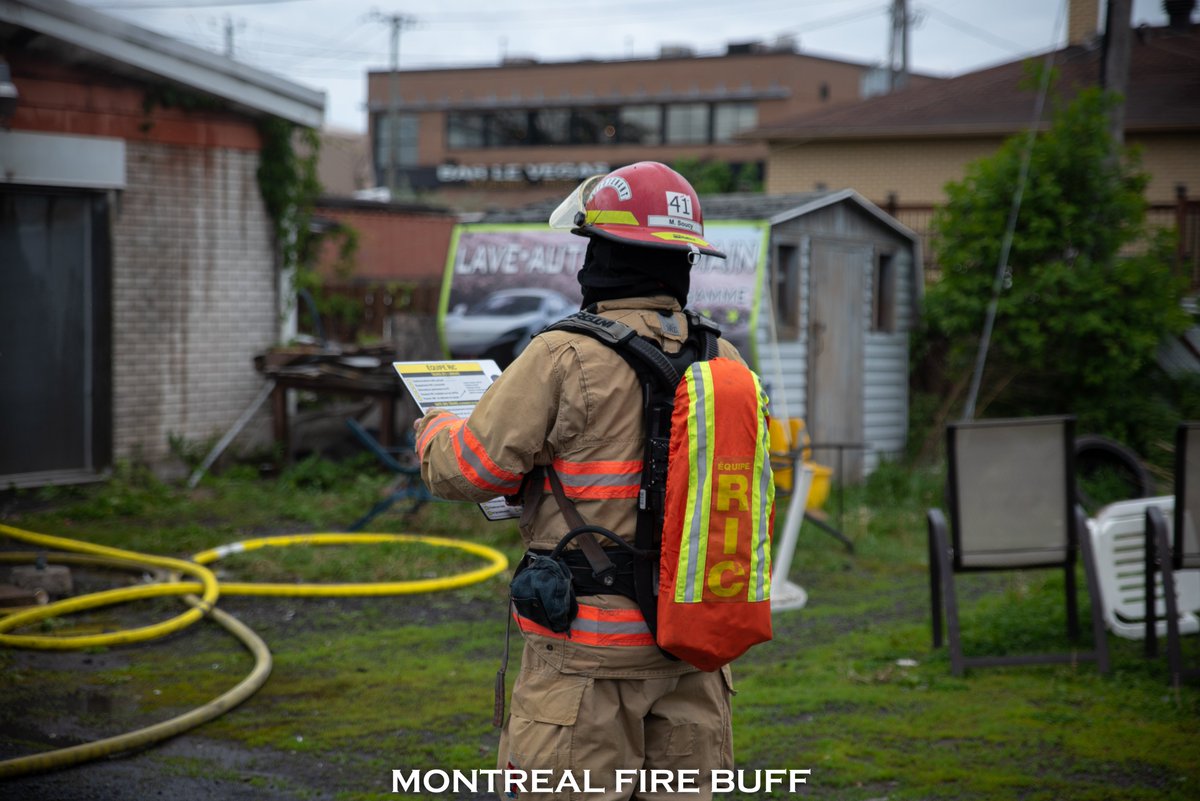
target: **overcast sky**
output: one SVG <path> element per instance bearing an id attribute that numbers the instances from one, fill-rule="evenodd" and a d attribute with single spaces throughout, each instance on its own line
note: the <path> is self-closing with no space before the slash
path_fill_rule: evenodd
<path id="1" fill-rule="evenodd" d="M 366 71 L 389 67 L 390 27 L 381 17 L 400 14 L 408 18 L 400 36 L 399 68 L 492 65 L 505 56 L 553 61 L 655 56 L 662 45 L 687 45 L 699 55 L 723 53 L 726 43 L 794 36 L 802 51 L 865 63 L 885 63 L 888 57 L 890 0 L 574 0 L 567 2 L 540 0 L 242 0 L 76 0 L 88 6 L 215 52 L 224 52 L 231 31 L 234 59 L 326 92 L 326 127 L 365 132 Z M 914 23 L 910 41 L 912 69 L 948 77 L 1043 50 L 1065 41 L 1065 0 L 908 0 Z M 1160 0 L 1133 0 L 1133 24 L 1166 24 Z"/>

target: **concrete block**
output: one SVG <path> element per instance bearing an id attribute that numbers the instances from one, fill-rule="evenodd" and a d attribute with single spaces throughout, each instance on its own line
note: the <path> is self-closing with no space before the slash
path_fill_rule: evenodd
<path id="1" fill-rule="evenodd" d="M 0 584 L 0 608 L 25 607 L 25 606 L 44 605 L 48 602 L 48 594 L 42 590 L 29 590 L 9 584 Z"/>
<path id="2" fill-rule="evenodd" d="M 36 566 L 24 566 L 14 567 L 11 572 L 10 580 L 12 584 L 18 587 L 30 590 L 42 590 L 50 596 L 61 596 L 70 595 L 73 590 L 71 571 L 67 566 L 59 565 L 48 565 L 41 570 Z"/>

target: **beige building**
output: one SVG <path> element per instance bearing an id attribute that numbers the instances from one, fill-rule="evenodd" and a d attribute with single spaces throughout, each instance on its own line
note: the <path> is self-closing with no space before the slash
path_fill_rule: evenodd
<path id="1" fill-rule="evenodd" d="M 379 183 L 418 192 L 422 199 L 465 210 L 512 207 L 559 195 L 581 178 L 641 160 L 711 159 L 730 163 L 740 175 L 758 180 L 768 151 L 766 142 L 736 139 L 737 134 L 761 125 L 772 125 L 801 113 L 847 105 L 885 89 L 886 74 L 874 66 L 802 54 L 788 41 L 772 46 L 757 44 L 729 45 L 724 55 L 697 57 L 680 48 L 664 48 L 660 58 L 546 63 L 511 59 L 496 67 L 371 72 L 367 80 L 373 160 Z M 389 154 L 389 132 L 394 126 L 399 134 Z M 914 86 L 937 81 L 916 75 Z"/>
<path id="2" fill-rule="evenodd" d="M 764 123 L 747 136 L 769 148 L 765 189 L 770 194 L 852 187 L 919 232 L 925 232 L 933 207 L 945 201 L 945 183 L 962 179 L 967 163 L 995 152 L 1005 138 L 1028 129 L 1034 112 L 1035 93 L 1022 88 L 1026 64 L 1016 61 L 948 80 L 921 85 L 851 105 L 802 114 L 776 123 Z M 1195 262 L 1200 231 L 1200 205 L 1180 199 L 1200 195 L 1200 25 L 1134 30 L 1125 111 L 1125 142 L 1140 149 L 1143 167 L 1152 176 L 1147 191 L 1152 221 L 1166 225 L 1181 222 L 1183 255 Z M 1052 55 L 1063 95 L 1099 82 L 1102 50 L 1096 31 L 1098 19 L 1095 0 L 1073 2 L 1069 44 Z"/>

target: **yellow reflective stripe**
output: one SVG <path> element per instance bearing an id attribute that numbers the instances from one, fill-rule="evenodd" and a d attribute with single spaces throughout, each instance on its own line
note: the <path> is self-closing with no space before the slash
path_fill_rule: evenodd
<path id="1" fill-rule="evenodd" d="M 637 218 L 632 212 L 623 210 L 587 210 L 586 224 L 619 224 L 639 226 L 640 224 Z"/>
<path id="2" fill-rule="evenodd" d="M 753 515 L 751 547 L 751 575 L 755 578 L 751 585 L 749 601 L 762 601 L 770 598 L 771 560 L 769 530 L 770 513 L 774 500 L 774 483 L 769 460 L 769 432 L 765 417 L 766 395 L 756 374 L 752 373 L 759 405 L 757 418 L 758 434 L 758 445 L 755 452 L 753 483 L 755 488 L 751 506 L 758 512 Z"/>
<path id="3" fill-rule="evenodd" d="M 684 519 L 674 600 L 678 603 L 700 602 L 703 597 L 703 585 L 707 553 L 707 535 L 710 525 L 712 454 L 711 447 L 714 440 L 714 417 L 710 402 L 713 396 L 711 369 L 705 362 L 697 362 L 690 367 L 684 378 L 689 400 L 688 430 L 689 478 L 686 515 Z"/>

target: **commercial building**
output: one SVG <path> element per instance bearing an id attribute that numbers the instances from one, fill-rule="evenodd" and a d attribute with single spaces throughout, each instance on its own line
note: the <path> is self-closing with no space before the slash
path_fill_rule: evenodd
<path id="1" fill-rule="evenodd" d="M 769 46 L 757 43 L 729 45 L 721 56 L 698 56 L 683 48 L 663 48 L 658 58 L 541 63 L 528 59 L 509 59 L 498 66 L 370 72 L 367 80 L 373 161 L 379 183 L 414 192 L 424 200 L 466 210 L 515 207 L 554 196 L 587 175 L 646 159 L 671 163 L 680 159 L 714 160 L 730 164 L 739 179 L 761 180 L 768 144 L 737 139 L 738 133 L 807 112 L 857 101 L 887 89 L 887 74 L 876 66 L 798 53 L 793 42 L 788 40 Z M 914 76 L 914 86 L 937 80 Z"/>

